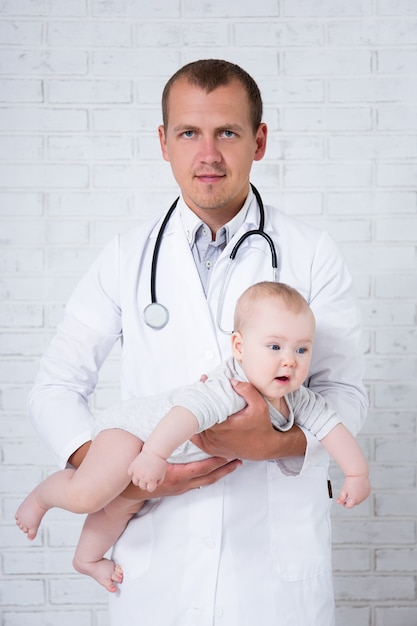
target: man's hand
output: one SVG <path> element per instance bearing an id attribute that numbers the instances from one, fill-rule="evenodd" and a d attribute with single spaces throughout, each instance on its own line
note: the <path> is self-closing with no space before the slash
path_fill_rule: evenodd
<path id="1" fill-rule="evenodd" d="M 239 412 L 231 416 L 225 421 L 192 437 L 191 441 L 196 445 L 209 454 L 231 459 L 236 458 L 252 460 L 265 460 L 291 456 L 297 456 L 305 453 L 306 443 L 305 437 L 300 429 L 296 427 L 286 432 L 278 432 L 273 428 L 270 418 L 267 403 L 259 392 L 250 383 L 231 381 L 236 392 L 245 399 L 247 406 Z"/>
<path id="2" fill-rule="evenodd" d="M 200 461 L 195 461 L 192 463 L 168 463 L 167 469 L 163 483 L 157 487 L 152 494 L 152 498 L 161 498 L 165 496 L 177 496 L 182 494 L 191 489 L 197 489 L 214 483 L 235 471 L 243 463 L 236 459 L 230 461 L 217 457 Z M 123 492 L 124 497 L 136 500 L 149 500 L 149 492 L 140 489 L 131 483 Z M 75 467 L 79 467 L 90 447 L 91 441 L 88 441 L 74 452 L 74 454 L 67 460 Z"/>
<path id="3" fill-rule="evenodd" d="M 229 462 L 224 458 L 215 457 L 185 464 L 172 464 L 168 463 L 167 469 L 163 483 L 156 488 L 152 495 L 152 498 L 180 495 L 190 490 L 195 489 L 213 484 L 227 475 L 231 473 L 242 464 L 240 460 L 234 460 Z M 145 500 L 149 499 L 149 492 L 140 489 L 131 483 L 123 492 L 123 496 L 137 500 L 141 499 Z M 88 450 L 91 442 L 87 442 L 82 446 L 70 457 L 69 461 L 75 468 L 80 465 Z"/>
<path id="4" fill-rule="evenodd" d="M 185 464 L 174 464 L 168 463 L 164 480 L 152 493 L 152 498 L 180 495 L 190 490 L 210 485 L 216 482 L 232 472 L 241 465 L 241 461 L 235 460 L 228 462 L 224 458 L 214 457 L 211 458 Z M 144 500 L 149 499 L 149 492 L 140 489 L 132 484 L 130 484 L 123 493 L 123 496 L 137 499 L 143 497 Z"/>

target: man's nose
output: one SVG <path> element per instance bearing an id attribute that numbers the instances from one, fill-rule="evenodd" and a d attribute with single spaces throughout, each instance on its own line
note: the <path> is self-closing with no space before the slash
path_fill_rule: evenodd
<path id="1" fill-rule="evenodd" d="M 220 162 L 222 158 L 219 148 L 218 143 L 216 139 L 211 137 L 206 137 L 201 140 L 200 149 L 200 161 L 204 163 L 211 163 Z"/>

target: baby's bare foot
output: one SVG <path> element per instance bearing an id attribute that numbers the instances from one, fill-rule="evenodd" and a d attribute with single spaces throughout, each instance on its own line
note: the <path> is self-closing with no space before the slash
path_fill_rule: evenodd
<path id="1" fill-rule="evenodd" d="M 122 583 L 123 579 L 123 571 L 121 566 L 108 559 L 104 558 L 95 562 L 81 562 L 78 558 L 74 558 L 73 563 L 74 568 L 80 573 L 88 575 L 95 579 L 100 584 L 105 587 L 108 591 L 113 593 L 118 590 L 117 584 Z"/>
<path id="2" fill-rule="evenodd" d="M 19 528 L 26 534 L 28 539 L 33 540 L 36 536 L 41 521 L 48 509 L 42 506 L 39 502 L 33 490 L 22 503 L 19 507 L 15 515 L 16 523 Z"/>

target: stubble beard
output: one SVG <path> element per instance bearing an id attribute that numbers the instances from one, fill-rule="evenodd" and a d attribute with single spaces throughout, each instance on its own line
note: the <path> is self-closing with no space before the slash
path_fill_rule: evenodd
<path id="1" fill-rule="evenodd" d="M 204 191 L 198 190 L 190 194 L 189 197 L 192 203 L 199 209 L 203 211 L 212 211 L 225 209 L 227 207 L 236 203 L 236 198 L 237 194 L 232 194 L 225 190 L 220 190 L 216 188 L 216 184 L 207 184 Z"/>

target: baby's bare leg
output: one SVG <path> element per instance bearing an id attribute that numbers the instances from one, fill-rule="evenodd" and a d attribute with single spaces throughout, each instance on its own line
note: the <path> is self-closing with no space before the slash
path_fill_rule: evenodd
<path id="1" fill-rule="evenodd" d="M 91 513 L 99 510 L 119 495 L 130 482 L 127 470 L 131 462 L 141 450 L 142 442 L 133 435 L 120 429 L 109 429 L 99 433 L 93 441 L 83 462 L 77 470 L 66 469 L 53 474 L 35 488 L 21 504 L 16 513 L 16 522 L 20 529 L 27 534 L 29 539 L 34 539 L 44 514 L 52 507 L 58 507 L 76 513 Z"/>
<path id="2" fill-rule="evenodd" d="M 36 536 L 39 527 L 43 517 L 52 505 L 43 497 L 45 482 L 51 479 L 48 485 L 47 489 L 51 486 L 59 483 L 65 485 L 71 478 L 75 471 L 71 469 L 66 469 L 54 474 L 39 485 L 26 497 L 17 510 L 15 516 L 16 523 L 21 530 L 26 533 L 29 540 L 33 540 Z"/>
<path id="3" fill-rule="evenodd" d="M 123 572 L 121 567 L 103 556 L 111 547 L 121 535 L 130 519 L 143 505 L 145 501 L 138 501 L 119 496 L 101 510 L 87 516 L 73 560 L 74 567 L 78 572 L 89 575 L 111 592 L 117 591 L 116 583 L 121 583 L 123 579 Z"/>

